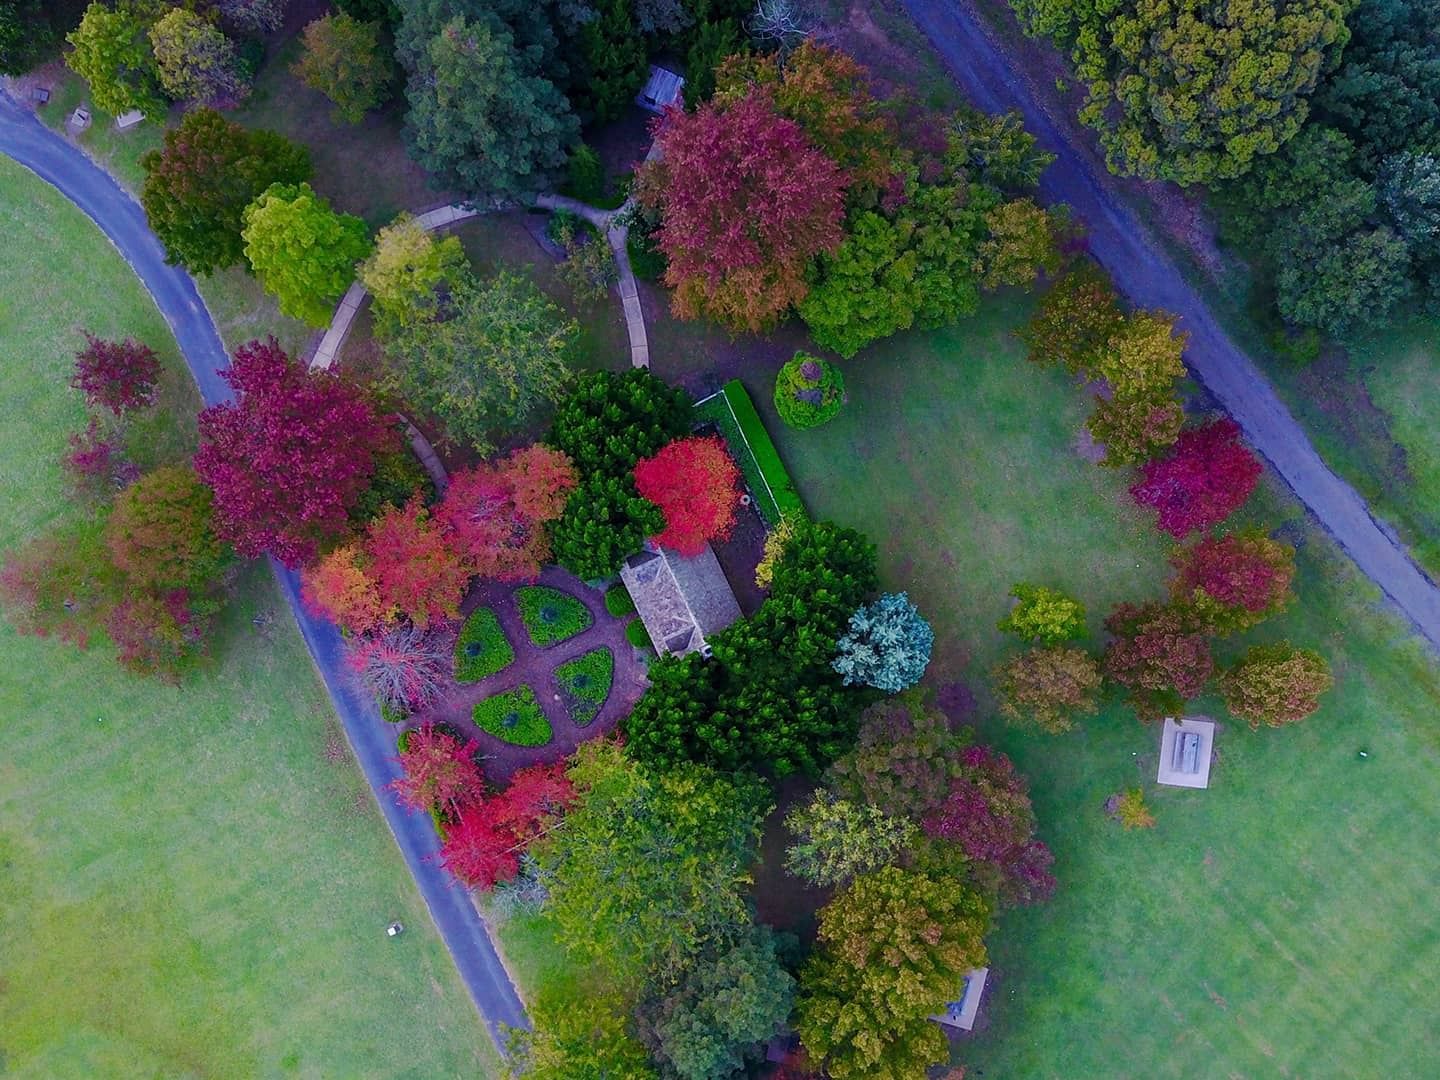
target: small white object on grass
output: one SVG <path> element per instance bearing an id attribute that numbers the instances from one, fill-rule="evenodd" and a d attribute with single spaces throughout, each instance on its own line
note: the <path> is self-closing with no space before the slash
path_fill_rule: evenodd
<path id="1" fill-rule="evenodd" d="M 386 928 L 386 935 L 392 938 L 399 936 L 403 932 L 404 928 L 403 923 L 396 921 L 389 924 Z"/>

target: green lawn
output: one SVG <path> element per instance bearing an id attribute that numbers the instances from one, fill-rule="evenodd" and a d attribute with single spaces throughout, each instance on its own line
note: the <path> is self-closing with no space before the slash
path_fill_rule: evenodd
<path id="1" fill-rule="evenodd" d="M 0 624 L 0 726 L 9 752 L 0 757 L 0 1070 L 33 1077 L 498 1076 L 495 1055 L 337 727 L 302 644 L 268 573 L 257 566 L 243 575 L 213 670 L 175 689 L 123 675 L 102 648 L 85 655 L 60 644 L 18 637 Z M 176 371 L 174 344 L 128 268 L 92 225 L 47 186 L 0 159 L 0 373 L 4 376 L 6 424 L 0 430 L 0 547 L 9 547 L 66 511 L 56 457 L 82 416 L 80 400 L 64 386 L 81 327 L 145 338 L 172 364 L 165 398 L 189 417 L 198 404 Z M 398 917 L 409 927 L 402 939 L 387 941 L 382 927 Z M 156 441 L 183 445 L 188 436 L 177 425 Z"/>
<path id="2" fill-rule="evenodd" d="M 1428 917 L 1440 860 L 1432 839 L 1440 825 L 1440 772 L 1436 758 L 1440 688 L 1434 663 L 1285 496 L 1269 493 L 1256 500 L 1256 514 L 1303 537 L 1299 606 L 1257 634 L 1288 637 L 1326 652 L 1340 683 L 1320 713 L 1295 730 L 1253 733 L 1225 717 L 1217 700 L 1199 706 L 1224 722 L 1211 791 L 1155 789 L 1157 730 L 1144 728 L 1120 707 L 1061 739 L 1025 734 L 983 721 L 984 736 L 1011 754 L 1030 778 L 1043 836 L 1055 849 L 1059 891 L 1051 905 L 1006 915 L 992 939 L 995 981 L 987 998 L 988 1029 L 960 1044 L 956 1058 L 1000 1077 L 1409 1076 L 1440 1053 L 1433 1027 L 1433 969 L 1440 960 L 1440 931 Z M 1087 405 L 1063 377 L 1028 367 L 1009 332 L 1024 305 L 1010 300 L 944 333 L 909 335 L 875 348 L 845 367 L 851 404 L 833 424 L 803 433 L 786 429 L 766 410 L 782 454 L 812 512 L 866 529 L 879 543 L 885 586 L 907 589 L 938 631 L 932 682 L 967 681 L 986 701 L 985 670 L 1008 646 L 995 629 L 1010 581 L 1026 579 L 1064 586 L 1087 600 L 1093 627 L 1115 599 L 1154 596 L 1162 582 L 1164 546 L 1128 502 L 1127 477 L 1080 460 L 1072 441 Z M 1143 785 L 1160 821 L 1153 833 L 1125 834 L 1102 814 L 1109 793 Z M 756 373 L 751 392 L 764 405 L 767 373 Z"/>

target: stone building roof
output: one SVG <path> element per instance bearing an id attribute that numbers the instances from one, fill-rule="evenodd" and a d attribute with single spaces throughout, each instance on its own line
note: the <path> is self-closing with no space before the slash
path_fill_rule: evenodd
<path id="1" fill-rule="evenodd" d="M 621 578 L 635 603 L 639 615 L 658 652 L 682 655 L 704 648 L 707 638 L 732 624 L 742 616 L 739 605 L 712 549 L 708 545 L 699 556 L 685 557 L 660 549 L 648 549 L 628 558 L 621 570 Z"/>

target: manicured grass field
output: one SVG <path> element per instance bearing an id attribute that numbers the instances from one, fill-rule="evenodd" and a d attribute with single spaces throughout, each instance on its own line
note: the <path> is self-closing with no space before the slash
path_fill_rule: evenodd
<path id="1" fill-rule="evenodd" d="M 123 675 L 103 648 L 86 655 L 56 643 L 18 637 L 0 623 L 0 728 L 7 750 L 0 758 L 0 1064 L 18 1076 L 497 1076 L 496 1057 L 334 721 L 306 653 L 266 570 L 248 570 L 219 645 L 218 666 L 175 689 Z M 83 216 L 23 170 L 0 158 L 0 365 L 5 423 L 0 429 L 0 548 L 11 547 L 66 512 L 56 460 L 68 432 L 81 425 L 81 402 L 65 385 L 80 328 L 143 337 L 174 364 L 175 350 L 162 321 L 121 259 Z M 196 398 L 172 366 L 164 399 L 193 416 Z M 404 937 L 387 941 L 382 928 L 396 917 L 408 926 Z"/>
<path id="2" fill-rule="evenodd" d="M 1043 837 L 1054 848 L 1059 889 L 1052 904 L 1006 915 L 992 940 L 995 981 L 987 995 L 985 1029 L 959 1045 L 956 1059 L 1002 1077 L 1419 1076 L 1418 1063 L 1440 1060 L 1440 1043 L 1430 1022 L 1440 941 L 1430 894 L 1440 863 L 1432 838 L 1440 826 L 1440 686 L 1434 659 L 1381 608 L 1377 597 L 1283 494 L 1257 498 L 1255 515 L 1303 542 L 1297 607 L 1256 634 L 1314 646 L 1329 655 L 1340 683 L 1320 713 L 1294 730 L 1251 733 L 1209 699 L 1196 708 L 1223 721 L 1210 791 L 1154 788 L 1158 736 L 1119 706 L 1059 739 L 1017 732 L 988 720 L 985 671 L 1009 646 L 995 629 L 1010 582 L 1022 578 L 1066 587 L 1088 602 L 1092 628 L 1116 599 L 1153 597 L 1162 589 L 1164 547 L 1125 494 L 1126 476 L 1085 462 L 1071 448 L 1087 403 L 1063 377 L 1029 368 L 1008 332 L 1025 305 L 1011 301 L 941 334 L 905 336 L 863 355 L 845 369 L 851 402 L 836 422 L 809 432 L 791 432 L 767 411 L 767 422 L 812 514 L 864 528 L 879 543 L 884 584 L 907 589 L 938 631 L 930 682 L 963 680 L 979 692 L 982 735 L 1012 755 L 1030 779 Z M 1102 813 L 1107 794 L 1143 785 L 1160 822 L 1154 831 L 1125 834 Z M 764 409 L 766 374 L 756 374 L 750 390 Z"/>

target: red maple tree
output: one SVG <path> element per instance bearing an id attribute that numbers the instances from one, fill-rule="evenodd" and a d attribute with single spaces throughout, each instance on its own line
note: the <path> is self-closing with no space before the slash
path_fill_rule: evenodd
<path id="1" fill-rule="evenodd" d="M 1209 638 L 1188 613 L 1175 607 L 1151 603 L 1140 605 L 1122 603 L 1104 621 L 1114 638 L 1104 654 L 1103 672 L 1130 691 L 1136 711 L 1146 722 L 1176 710 L 1200 692 L 1214 671 Z"/>
<path id="2" fill-rule="evenodd" d="M 117 417 L 127 410 L 146 407 L 154 403 L 156 386 L 161 372 L 160 362 L 153 350 L 130 337 L 120 342 L 106 341 L 85 332 L 87 345 L 76 354 L 76 365 L 70 384 L 83 392 L 89 405 L 108 409 Z"/>
<path id="3" fill-rule="evenodd" d="M 1197 614 L 1217 630 L 1236 630 L 1248 627 L 1283 608 L 1290 597 L 1290 587 L 1295 572 L 1293 548 L 1256 532 L 1203 538 L 1193 546 L 1177 551 L 1171 560 L 1177 574 L 1171 583 L 1172 594 L 1178 602 L 1190 604 Z"/>
<path id="4" fill-rule="evenodd" d="M 446 868 L 469 887 L 489 890 L 498 882 L 510 880 L 518 873 L 520 856 L 577 797 L 561 762 L 530 767 L 517 771 L 505 791 L 490 799 L 464 807 L 455 825 L 447 830 L 440 857 Z"/>
<path id="5" fill-rule="evenodd" d="M 980 884 L 993 888 L 1005 903 L 1017 904 L 1044 901 L 1054 892 L 1055 881 L 1048 868 L 1054 860 L 1047 846 L 1034 838 L 1036 823 L 1026 783 L 1006 755 L 979 745 L 963 749 L 948 798 L 921 821 L 926 835 L 956 843 L 971 863 L 971 874 L 979 874 Z"/>
<path id="6" fill-rule="evenodd" d="M 533 580 L 551 555 L 547 523 L 558 518 L 577 482 L 574 468 L 564 453 L 538 444 L 513 452 L 508 458 L 455 473 L 436 517 L 450 531 L 451 540 L 473 573 L 504 582 Z"/>
<path id="7" fill-rule="evenodd" d="M 740 498 L 739 472 L 722 440 L 715 436 L 695 436 L 672 441 L 652 457 L 640 460 L 634 470 L 635 486 L 640 495 L 659 506 L 664 515 L 666 529 L 654 539 L 660 544 L 687 556 L 699 555 L 710 540 L 728 538 L 733 527 Z"/>
<path id="8" fill-rule="evenodd" d="M 1129 490 L 1138 504 L 1157 510 L 1159 528 L 1177 538 L 1218 524 L 1241 506 L 1252 492 L 1262 470 L 1260 460 L 1240 442 L 1240 430 L 1232 420 L 1223 419 L 1183 432 L 1168 454 L 1141 466 L 1141 479 Z"/>
<path id="9" fill-rule="evenodd" d="M 781 115 L 767 91 L 758 88 L 727 106 L 710 101 L 691 114 L 673 110 L 658 131 L 656 143 L 662 154 L 641 170 L 640 199 L 662 215 L 657 241 L 668 261 L 665 282 L 676 290 L 671 304 L 681 318 L 711 317 L 735 329 L 762 330 L 807 294 L 806 269 L 816 254 L 835 250 L 841 244 L 846 174 L 811 142 L 799 124 Z"/>
<path id="10" fill-rule="evenodd" d="M 266 342 L 252 341 L 235 352 L 233 366 L 222 374 L 236 392 L 238 401 L 205 409 L 199 419 L 201 445 L 194 458 L 196 472 L 214 491 L 218 533 L 247 558 L 269 553 L 293 568 L 309 560 L 324 543 L 342 537 L 349 527 L 348 514 L 374 474 L 376 455 L 394 450 L 396 436 L 388 420 L 378 414 L 360 390 L 328 372 L 311 371 L 291 359 L 272 338 Z"/>
<path id="11" fill-rule="evenodd" d="M 474 740 L 463 740 L 453 732 L 429 723 L 407 733 L 404 748 L 398 756 L 405 773 L 391 784 L 401 802 L 412 809 L 440 811 L 453 819 L 467 807 L 480 804 L 484 797 L 484 777 L 475 759 L 479 744 Z"/>
<path id="12" fill-rule="evenodd" d="M 390 507 L 369 525 L 364 543 L 370 574 L 375 581 L 382 609 L 399 613 L 422 629 L 432 621 L 459 617 L 459 605 L 471 574 L 443 528 L 432 521 L 417 495 L 403 508 Z"/>

